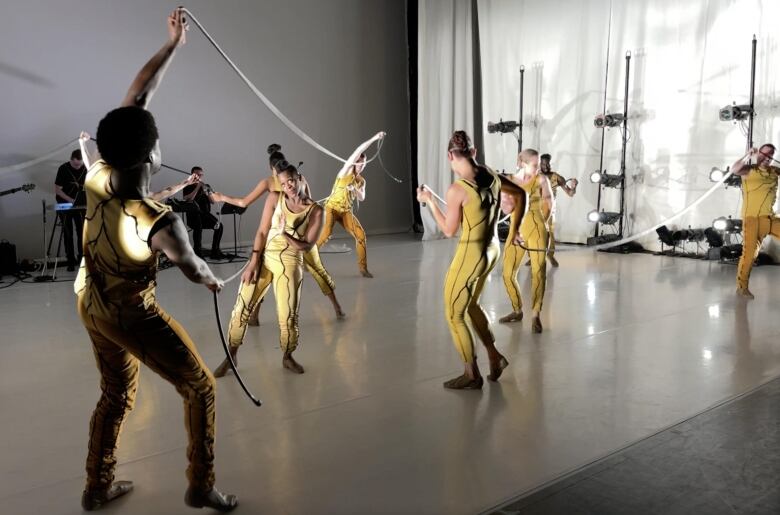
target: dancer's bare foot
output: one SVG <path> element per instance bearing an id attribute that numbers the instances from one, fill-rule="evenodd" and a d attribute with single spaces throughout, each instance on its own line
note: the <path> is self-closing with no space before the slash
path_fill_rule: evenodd
<path id="1" fill-rule="evenodd" d="M 537 314 L 536 316 L 533 317 L 532 322 L 532 333 L 538 333 L 536 334 L 542 333 L 542 329 L 543 330 L 540 318 Z"/>
<path id="2" fill-rule="evenodd" d="M 547 258 L 549 261 L 552 267 L 559 267 L 559 264 L 557 260 L 552 256 L 548 256 Z"/>
<path id="3" fill-rule="evenodd" d="M 214 488 L 206 492 L 199 491 L 190 486 L 185 493 L 185 504 L 191 507 L 198 508 L 202 508 L 206 507 L 214 509 L 221 512 L 227 512 L 231 511 L 238 506 L 238 500 L 236 496 L 232 494 L 225 494 Z"/>
<path id="4" fill-rule="evenodd" d="M 90 511 L 95 510 L 112 501 L 134 490 L 132 481 L 114 481 L 108 489 L 103 491 L 90 492 L 84 489 L 81 502 L 82 506 L 85 511 Z"/>
<path id="5" fill-rule="evenodd" d="M 505 323 L 520 322 L 523 317 L 522 311 L 517 311 L 504 316 L 499 319 L 499 323 Z"/>
<path id="6" fill-rule="evenodd" d="M 508 360 L 504 356 L 500 356 L 500 358 L 494 362 L 495 361 L 491 361 L 490 366 L 490 374 L 487 376 L 488 380 L 495 382 L 499 379 L 503 372 L 503 371 L 509 364 Z"/>
<path id="7" fill-rule="evenodd" d="M 753 299 L 755 298 L 753 294 L 747 288 L 743 289 L 741 288 L 737 288 L 736 293 L 740 296 L 747 299 Z"/>
<path id="8" fill-rule="evenodd" d="M 345 319 L 346 315 L 343 310 L 335 295 L 335 292 L 330 292 L 327 296 L 332 303 L 337 319 Z"/>
<path id="9" fill-rule="evenodd" d="M 443 383 L 444 388 L 451 389 L 481 389 L 483 384 L 483 378 L 479 376 L 472 378 L 465 374 L 449 380 Z"/>
<path id="10" fill-rule="evenodd" d="M 304 374 L 304 369 L 292 356 L 292 354 L 285 354 L 283 358 L 283 362 L 282 363 L 284 368 L 289 370 L 298 374 Z"/>
<path id="11" fill-rule="evenodd" d="M 231 368 L 228 358 L 225 358 L 218 367 L 214 370 L 213 374 L 215 378 L 224 377 Z M 230 347 L 229 350 L 234 364 L 238 369 L 238 362 L 237 357 L 238 347 Z"/>
<path id="12" fill-rule="evenodd" d="M 367 269 L 363 269 L 360 271 L 362 276 L 368 278 L 372 278 L 374 277 Z"/>

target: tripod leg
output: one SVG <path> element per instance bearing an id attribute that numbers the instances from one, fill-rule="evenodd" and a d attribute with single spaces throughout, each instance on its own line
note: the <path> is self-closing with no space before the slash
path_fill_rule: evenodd
<path id="1" fill-rule="evenodd" d="M 237 246 L 237 231 L 236 218 L 236 214 L 234 211 L 233 216 L 233 223 L 234 243 L 234 254 L 237 258 L 238 255 Z"/>

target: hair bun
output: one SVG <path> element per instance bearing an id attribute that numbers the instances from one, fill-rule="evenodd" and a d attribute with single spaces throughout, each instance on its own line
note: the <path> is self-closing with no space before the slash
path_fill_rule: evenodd
<path id="1" fill-rule="evenodd" d="M 267 147 L 267 152 L 269 155 L 274 153 L 280 151 L 282 147 L 278 144 L 274 143 Z"/>

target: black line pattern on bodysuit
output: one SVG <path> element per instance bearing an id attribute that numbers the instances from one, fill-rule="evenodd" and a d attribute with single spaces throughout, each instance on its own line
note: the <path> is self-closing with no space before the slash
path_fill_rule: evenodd
<path id="1" fill-rule="evenodd" d="M 468 275 L 465 283 L 454 297 L 452 296 L 455 286 L 453 283 L 449 296 L 453 305 L 464 293 L 469 294 L 469 286 L 473 281 L 475 276 L 481 275 L 477 271 L 483 263 L 485 257 L 483 252 L 474 269 Z M 461 224 L 469 226 L 468 237 L 465 243 L 466 249 L 471 242 L 471 233 L 473 228 L 478 226 L 488 218 L 489 212 L 475 223 L 468 219 L 465 209 L 462 212 Z M 476 186 L 467 181 L 463 180 L 462 182 L 468 185 L 476 195 L 480 198 L 482 210 L 494 203 L 492 192 L 489 192 L 491 201 L 487 202 L 484 196 L 478 191 Z M 459 278 L 465 263 L 468 252 L 463 252 L 456 276 Z"/>
<path id="2" fill-rule="evenodd" d="M 541 261 L 540 265 L 536 270 L 532 270 L 532 287 L 533 289 L 532 298 L 535 310 L 541 310 L 545 288 L 546 278 L 546 270 L 545 266 L 546 258 L 546 253 L 537 253 L 537 261 Z M 539 216 L 543 219 L 543 214 L 541 211 L 541 197 L 539 200 L 538 211 L 531 212 L 530 209 L 528 215 L 528 224 L 533 224 L 531 231 L 528 235 L 528 242 L 537 241 L 535 247 L 547 246 L 542 229 L 545 228 L 543 221 L 540 228 L 539 220 L 535 216 Z M 530 188 L 529 197 L 529 203 L 531 193 L 535 190 L 541 190 L 540 176 L 538 174 Z M 524 251 L 521 256 L 521 260 L 526 252 Z M 522 228 L 525 223 L 521 223 L 521 234 Z"/>
<path id="3" fill-rule="evenodd" d="M 763 185 L 763 183 L 757 186 L 752 190 L 745 189 L 745 205 L 744 212 L 748 213 L 748 202 L 751 198 L 751 194 L 754 195 Z M 757 167 L 753 167 L 752 171 L 756 173 L 762 177 L 762 179 L 768 179 L 770 173 L 777 175 L 777 173 L 773 167 L 768 168 L 766 173 L 762 171 Z M 775 188 L 768 188 L 768 191 L 766 192 L 762 201 L 758 203 L 758 211 L 760 211 L 762 206 L 765 206 L 770 199 L 771 194 L 776 192 Z M 770 208 L 774 203 L 774 198 L 771 199 Z M 757 215 L 750 215 L 752 216 L 758 216 Z"/>

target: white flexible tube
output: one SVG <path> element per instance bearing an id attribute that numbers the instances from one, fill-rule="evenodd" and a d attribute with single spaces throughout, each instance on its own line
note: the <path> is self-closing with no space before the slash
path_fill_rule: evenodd
<path id="1" fill-rule="evenodd" d="M 23 162 L 11 165 L 0 167 L 0 174 L 22 170 L 43 162 L 49 160 L 79 141 L 79 138 L 74 138 L 57 148 L 42 156 Z"/>
<path id="2" fill-rule="evenodd" d="M 693 209 L 704 201 L 722 185 L 733 173 L 729 171 L 716 183 L 693 202 L 680 211 L 670 216 L 658 223 L 640 232 L 615 241 L 587 247 L 579 246 L 556 246 L 555 252 L 568 252 L 597 251 L 619 246 L 641 238 L 653 232 L 658 228 L 670 222 L 675 220 Z M 431 192 L 432 196 L 441 202 L 446 206 L 446 202 L 429 187 L 424 184 L 420 186 Z M 522 247 L 526 250 L 536 252 L 546 252 L 550 249 L 538 249 Z"/>

